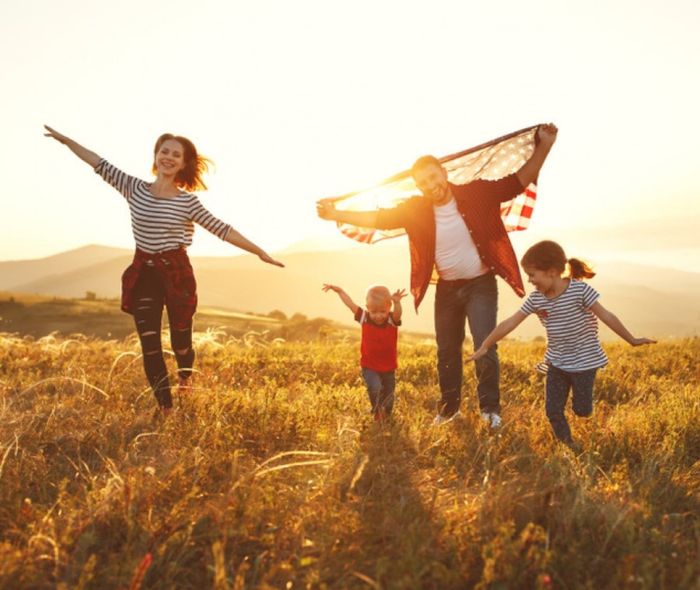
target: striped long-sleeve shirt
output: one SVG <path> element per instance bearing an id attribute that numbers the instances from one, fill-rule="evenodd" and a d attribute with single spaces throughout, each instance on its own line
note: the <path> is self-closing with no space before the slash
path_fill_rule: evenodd
<path id="1" fill-rule="evenodd" d="M 583 281 L 571 279 L 567 289 L 558 296 L 550 299 L 538 291 L 531 292 L 519 311 L 525 314 L 535 313 L 547 331 L 547 346 L 545 360 L 561 370 L 572 372 L 577 372 L 606 366 L 607 358 L 599 342 L 597 318 L 589 308 L 601 297 L 596 290 Z"/>
<path id="2" fill-rule="evenodd" d="M 223 240 L 231 227 L 213 215 L 203 206 L 196 195 L 183 192 L 174 197 L 162 198 L 155 197 L 151 192 L 150 183 L 129 175 L 102 159 L 95 168 L 95 172 L 124 196 L 129 204 L 133 235 L 138 248 L 148 253 L 161 252 L 191 245 L 194 231 L 194 223 L 199 224 L 213 234 Z"/>

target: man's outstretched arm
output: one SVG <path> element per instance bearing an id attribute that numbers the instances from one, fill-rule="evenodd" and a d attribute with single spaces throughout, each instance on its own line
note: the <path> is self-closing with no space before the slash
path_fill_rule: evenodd
<path id="1" fill-rule="evenodd" d="M 341 211 L 337 210 L 332 202 L 320 200 L 317 204 L 317 213 L 322 219 L 345 223 L 361 227 L 365 227 L 374 228 L 377 221 L 377 211 Z"/>
<path id="2" fill-rule="evenodd" d="M 523 187 L 527 187 L 531 183 L 535 181 L 543 164 L 556 140 L 558 129 L 553 123 L 541 125 L 536 132 L 539 138 L 539 142 L 530 158 L 515 174 Z"/>
<path id="3" fill-rule="evenodd" d="M 340 211 L 336 209 L 334 203 L 330 200 L 321 199 L 317 203 L 317 213 L 322 219 L 345 223 L 359 227 L 381 229 L 393 229 L 405 227 L 405 222 L 404 209 L 401 205 L 393 208 L 382 209 L 371 211 Z"/>

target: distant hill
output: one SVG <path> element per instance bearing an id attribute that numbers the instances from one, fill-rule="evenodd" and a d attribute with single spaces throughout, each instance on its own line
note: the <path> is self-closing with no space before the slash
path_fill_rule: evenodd
<path id="1" fill-rule="evenodd" d="M 102 263 L 121 256 L 129 256 L 130 252 L 124 249 L 95 245 L 90 245 L 40 259 L 11 261 L 0 261 L 0 290 L 10 290 L 14 285 L 28 284 L 45 279 L 55 274 L 59 283 L 61 279 L 61 275 L 90 266 Z"/>
<path id="2" fill-rule="evenodd" d="M 265 314 L 276 308 L 289 315 L 299 312 L 310 317 L 325 317 L 348 324 L 353 323 L 349 313 L 334 294 L 320 291 L 324 281 L 343 286 L 358 304 L 362 304 L 367 286 L 380 283 L 392 289 L 409 287 L 409 255 L 405 237 L 367 247 L 331 251 L 295 252 L 280 255 L 286 266 L 285 270 L 269 266 L 250 255 L 223 257 L 194 257 L 192 261 L 198 279 L 200 304 L 239 311 Z M 700 335 L 700 274 L 624 263 L 605 263 L 597 267 L 598 274 L 591 283 L 602 295 L 601 302 L 615 312 L 633 333 L 653 337 Z M 17 292 L 74 297 L 83 297 L 87 291 L 93 291 L 100 297 L 119 297 L 121 274 L 131 260 L 132 252 L 114 248 L 88 246 L 43 259 L 0 263 L 0 288 Z M 416 315 L 410 298 L 405 299 L 404 325 L 409 331 L 433 332 L 433 287 Z M 520 301 L 503 282 L 499 280 L 500 296 L 499 318 L 506 317 L 518 308 Z M 536 318 L 528 318 L 513 336 L 528 339 L 544 333 Z"/>

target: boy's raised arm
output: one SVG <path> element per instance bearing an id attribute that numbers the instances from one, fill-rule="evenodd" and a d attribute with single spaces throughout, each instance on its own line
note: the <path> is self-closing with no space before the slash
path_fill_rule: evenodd
<path id="1" fill-rule="evenodd" d="M 356 314 L 360 308 L 357 304 L 355 304 L 346 292 L 340 287 L 335 285 L 329 284 L 324 284 L 322 288 L 323 292 L 333 291 L 338 294 L 341 300 L 352 312 L 354 314 Z"/>
<path id="2" fill-rule="evenodd" d="M 405 289 L 400 289 L 393 293 L 391 298 L 393 302 L 393 306 L 392 317 L 393 321 L 398 324 L 401 320 L 402 314 L 402 310 L 401 299 L 407 296 Z"/>

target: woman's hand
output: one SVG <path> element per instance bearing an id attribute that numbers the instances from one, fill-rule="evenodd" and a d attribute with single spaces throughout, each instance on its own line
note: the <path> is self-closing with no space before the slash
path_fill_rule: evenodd
<path id="1" fill-rule="evenodd" d="M 44 136 L 53 138 L 57 141 L 62 144 L 66 144 L 69 140 L 69 138 L 47 125 L 44 125 L 44 128 L 49 132 L 44 134 Z"/>
<path id="2" fill-rule="evenodd" d="M 284 264 L 274 259 L 265 252 L 263 252 L 259 254 L 260 261 L 261 260 L 269 264 L 284 268 L 285 266 Z"/>
<path id="3" fill-rule="evenodd" d="M 47 132 L 43 135 L 54 139 L 60 143 L 67 146 L 72 152 L 82 160 L 94 168 L 98 165 L 101 159 L 99 155 L 86 148 L 70 138 L 64 135 L 47 125 L 43 125 Z"/>

